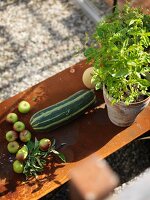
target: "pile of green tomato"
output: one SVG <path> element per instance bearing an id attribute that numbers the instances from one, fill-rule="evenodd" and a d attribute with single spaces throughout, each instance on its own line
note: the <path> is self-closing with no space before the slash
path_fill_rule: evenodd
<path id="1" fill-rule="evenodd" d="M 20 146 L 18 142 L 16 140 L 20 139 L 21 142 L 26 143 L 31 140 L 31 133 L 30 131 L 25 129 L 26 128 L 24 123 L 23 122 L 18 120 L 18 117 L 16 113 L 9 113 L 6 118 L 6 121 L 12 124 L 13 126 L 12 130 L 8 131 L 5 136 L 6 140 L 9 142 L 7 146 L 8 151 L 12 154 L 16 154 L 16 159 L 13 163 L 13 168 L 14 172 L 19 173 L 23 173 L 24 168 L 23 161 L 27 158 L 28 154 L 28 149 L 26 145 L 24 144 L 20 149 Z M 26 101 L 21 101 L 18 105 L 18 111 L 21 113 L 25 114 L 29 112 L 31 107 L 29 103 Z M 51 143 L 49 139 L 44 138 L 40 140 L 39 145 L 40 149 L 44 151 L 45 150 L 51 145 Z"/>

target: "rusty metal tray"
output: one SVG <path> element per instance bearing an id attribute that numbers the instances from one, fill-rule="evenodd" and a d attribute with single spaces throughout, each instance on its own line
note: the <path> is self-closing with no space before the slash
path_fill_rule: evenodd
<path id="1" fill-rule="evenodd" d="M 27 199 L 38 199 L 68 181 L 68 173 L 71 168 L 82 159 L 94 153 L 104 158 L 122 147 L 141 135 L 150 130 L 150 107 L 147 107 L 137 118 L 134 124 L 127 128 L 121 128 L 112 124 L 108 118 L 106 109 L 101 91 L 96 92 L 97 98 L 97 104 L 94 108 L 90 108 L 86 113 L 70 123 L 49 133 L 34 133 L 31 128 L 28 122 L 33 113 L 45 107 L 53 104 L 65 98 L 79 90 L 85 88 L 82 82 L 82 76 L 83 72 L 88 66 L 85 61 L 79 63 L 34 86 L 19 94 L 5 101 L 0 104 L 0 198 L 9 200 L 14 199 L 20 200 Z M 10 112 L 16 112 L 21 120 L 26 123 L 28 129 L 33 133 L 33 137 L 35 136 L 39 139 L 44 137 L 55 138 L 58 144 L 63 142 L 68 143 L 62 149 L 67 159 L 67 164 L 62 164 L 58 162 L 51 162 L 46 168 L 43 174 L 39 176 L 39 180 L 32 179 L 26 182 L 24 175 L 17 174 L 13 173 L 11 160 L 15 158 L 7 150 L 7 142 L 5 139 L 5 132 L 11 129 L 11 125 L 5 122 L 5 117 Z M 17 108 L 18 102 L 24 99 L 31 103 L 32 109 L 30 113 L 23 116 L 18 113 Z"/>

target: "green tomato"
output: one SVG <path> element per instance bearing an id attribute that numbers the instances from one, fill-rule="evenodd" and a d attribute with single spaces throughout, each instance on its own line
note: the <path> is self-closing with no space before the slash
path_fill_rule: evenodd
<path id="1" fill-rule="evenodd" d="M 31 140 L 31 134 L 28 130 L 24 130 L 20 132 L 19 137 L 22 142 L 27 142 Z"/>
<path id="2" fill-rule="evenodd" d="M 23 163 L 19 162 L 21 161 L 16 160 L 15 162 L 14 160 L 13 167 L 14 172 L 19 173 L 23 173 L 24 167 Z"/>
<path id="3" fill-rule="evenodd" d="M 27 158 L 28 154 L 28 149 L 26 145 L 25 145 L 17 152 L 16 157 L 16 159 L 20 161 L 23 161 Z"/>
<path id="4" fill-rule="evenodd" d="M 5 137 L 8 142 L 10 142 L 15 141 L 18 137 L 18 133 L 15 131 L 11 130 L 7 132 Z"/>
<path id="5" fill-rule="evenodd" d="M 26 101 L 21 101 L 18 106 L 18 109 L 20 113 L 24 113 L 24 114 L 29 112 L 30 110 L 30 104 Z"/>
<path id="6" fill-rule="evenodd" d="M 95 85 L 91 82 L 94 71 L 93 67 L 90 67 L 86 69 L 83 74 L 82 79 L 83 82 L 85 86 L 89 89 L 94 89 L 95 87 Z"/>
<path id="7" fill-rule="evenodd" d="M 6 118 L 6 121 L 13 124 L 14 123 L 18 121 L 18 117 L 16 113 L 9 113 Z"/>
<path id="8" fill-rule="evenodd" d="M 20 132 L 24 130 L 25 128 L 25 124 L 23 122 L 19 121 L 17 122 L 13 125 L 13 129 L 18 132 Z"/>
<path id="9" fill-rule="evenodd" d="M 47 151 L 51 145 L 51 143 L 50 139 L 44 138 L 40 140 L 39 145 L 40 150 L 45 151 Z"/>
<path id="10" fill-rule="evenodd" d="M 17 152 L 19 148 L 19 146 L 18 142 L 14 141 L 10 142 L 9 142 L 7 146 L 8 151 L 13 154 Z"/>

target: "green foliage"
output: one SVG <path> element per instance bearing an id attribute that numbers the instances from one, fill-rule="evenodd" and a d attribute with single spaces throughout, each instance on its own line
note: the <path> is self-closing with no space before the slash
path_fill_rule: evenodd
<path id="1" fill-rule="evenodd" d="M 106 17 L 104 20 L 97 24 L 96 30 L 93 36 L 93 43 L 89 47 L 85 49 L 84 53 L 87 58 L 87 60 L 93 63 L 94 70 L 94 74 L 92 80 L 96 85 L 96 89 L 102 88 L 102 85 L 105 84 L 107 89 L 108 94 L 113 97 L 113 102 L 119 102 L 123 101 L 127 104 L 137 101 L 139 96 L 144 95 L 150 96 L 149 88 L 150 86 L 150 81 L 146 79 L 146 74 L 150 72 L 150 53 L 149 55 L 150 47 L 150 15 L 144 15 L 139 9 L 135 9 L 131 8 L 127 5 L 125 5 L 122 11 L 119 12 L 116 8 L 116 12 Z"/>
<path id="2" fill-rule="evenodd" d="M 44 168 L 46 164 L 47 159 L 53 155 L 54 154 L 58 156 L 63 162 L 66 162 L 65 157 L 62 153 L 58 152 L 55 147 L 55 139 L 52 144 L 47 151 L 41 151 L 39 147 L 39 142 L 35 137 L 35 141 L 29 141 L 27 144 L 28 152 L 29 152 L 26 160 L 25 161 L 24 171 L 23 172 L 26 176 L 26 178 L 34 176 L 37 177 L 40 172 L 43 172 Z M 62 147 L 64 144 L 63 142 Z"/>

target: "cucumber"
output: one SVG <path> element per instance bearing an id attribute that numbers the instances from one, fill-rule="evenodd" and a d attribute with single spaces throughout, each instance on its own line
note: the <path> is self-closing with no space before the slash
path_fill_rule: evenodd
<path id="1" fill-rule="evenodd" d="M 96 101 L 96 97 L 94 91 L 92 90 L 81 90 L 77 92 L 64 100 L 46 108 L 41 110 L 37 112 L 32 116 L 30 120 L 30 124 L 34 130 L 38 131 L 42 131 L 51 130 L 56 128 L 62 125 L 75 118 L 80 114 L 83 113 L 84 110 L 91 105 Z"/>

